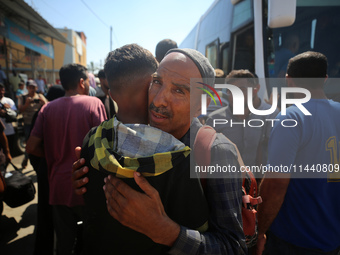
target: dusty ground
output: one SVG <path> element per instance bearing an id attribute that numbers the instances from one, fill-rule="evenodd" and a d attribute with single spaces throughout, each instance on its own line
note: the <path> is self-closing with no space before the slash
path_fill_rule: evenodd
<path id="1" fill-rule="evenodd" d="M 1 255 L 29 255 L 33 254 L 34 244 L 35 240 L 35 236 L 34 231 L 36 222 L 37 200 L 37 193 L 35 199 L 28 203 L 19 207 L 15 208 L 11 208 L 4 203 L 4 209 L 0 219 L 0 250 Z M 36 174 L 31 165 L 29 164 L 23 172 L 26 175 L 31 177 L 37 190 L 37 185 Z M 21 163 L 24 155 L 14 158 L 12 162 L 21 170 Z M 10 171 L 14 170 L 10 164 L 6 171 Z"/>

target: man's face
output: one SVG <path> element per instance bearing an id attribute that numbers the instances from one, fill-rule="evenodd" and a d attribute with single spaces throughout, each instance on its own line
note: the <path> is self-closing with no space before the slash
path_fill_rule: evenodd
<path id="1" fill-rule="evenodd" d="M 85 95 L 89 95 L 89 92 L 90 88 L 89 90 L 90 85 L 88 73 L 86 73 L 87 77 L 84 81 L 84 88 L 85 86 L 84 93 Z"/>
<path id="2" fill-rule="evenodd" d="M 30 85 L 26 88 L 28 88 L 28 92 L 29 94 L 33 94 L 37 91 L 37 87 L 32 85 Z"/>
<path id="3" fill-rule="evenodd" d="M 101 87 L 103 91 L 105 94 L 106 95 L 108 95 L 109 88 L 107 80 L 103 78 L 99 78 L 100 80 Z"/>
<path id="4" fill-rule="evenodd" d="M 181 53 L 174 52 L 167 55 L 161 62 L 155 74 L 153 74 L 152 80 L 149 92 L 149 124 L 171 134 L 175 137 L 179 139 L 189 130 L 191 122 L 193 116 L 190 116 L 190 95 L 195 99 L 193 107 L 195 113 L 200 107 L 200 99 L 201 91 L 190 85 L 190 78 L 200 78 L 201 76 L 197 67 L 191 59 Z"/>

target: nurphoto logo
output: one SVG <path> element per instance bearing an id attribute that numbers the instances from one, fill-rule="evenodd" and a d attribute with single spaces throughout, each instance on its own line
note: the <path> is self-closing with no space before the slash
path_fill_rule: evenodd
<path id="1" fill-rule="evenodd" d="M 220 97 L 215 89 L 227 89 L 228 92 L 233 99 L 232 115 L 245 115 L 245 100 L 247 100 L 247 104 L 249 111 L 253 114 L 260 116 L 266 116 L 272 114 L 276 110 L 278 101 L 278 88 L 272 88 L 272 92 L 273 98 L 272 104 L 270 108 L 266 110 L 260 110 L 255 108 L 253 104 L 253 88 L 248 86 L 247 91 L 247 98 L 245 98 L 243 91 L 238 87 L 234 85 L 228 84 L 215 84 L 215 88 L 212 87 L 204 83 L 200 83 L 212 90 L 216 95 L 222 105 Z M 280 101 L 281 99 L 281 114 L 286 115 L 287 106 L 294 104 L 304 115 L 311 115 L 311 113 L 302 105 L 311 99 L 311 94 L 308 90 L 304 88 L 292 87 L 282 87 L 281 90 Z M 216 106 L 216 101 L 212 94 L 208 90 L 203 88 L 198 88 L 208 93 L 201 95 L 201 115 L 207 115 L 207 94 L 212 98 Z M 275 121 L 278 121 L 278 119 L 273 119 L 257 120 L 259 124 L 255 125 L 256 118 L 251 120 L 252 123 L 247 123 L 251 127 L 259 127 L 263 126 L 265 121 L 271 122 L 273 127 Z M 280 123 L 285 127 L 294 127 L 298 124 L 296 120 L 287 119 L 287 120 L 282 121 L 286 123 Z M 215 119 L 213 123 L 213 128 L 217 125 L 227 124 L 230 120 L 219 119 Z M 289 93 L 299 93 L 305 95 L 300 98 L 288 98 Z M 245 121 L 234 123 L 237 124 L 246 125 Z"/>

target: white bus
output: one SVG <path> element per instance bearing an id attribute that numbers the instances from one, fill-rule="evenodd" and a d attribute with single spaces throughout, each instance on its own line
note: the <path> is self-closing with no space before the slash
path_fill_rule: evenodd
<path id="1" fill-rule="evenodd" d="M 197 24 L 179 46 L 181 48 L 194 48 L 207 56 L 214 68 L 221 68 L 226 74 L 235 69 L 248 69 L 257 74 L 259 78 L 282 77 L 279 64 L 282 62 L 286 62 L 281 69 L 286 67 L 287 62 L 291 56 L 309 50 L 321 52 L 327 56 L 329 64 L 328 75 L 332 78 L 340 77 L 340 0 L 216 0 L 201 18 Z M 340 100 L 340 85 L 329 81 L 325 88 L 326 93 L 331 99 Z M 266 98 L 271 90 L 271 85 L 261 86 L 260 95 Z M 292 52 L 284 51 L 288 46 Z M 280 58 L 286 58 L 285 61 Z"/>

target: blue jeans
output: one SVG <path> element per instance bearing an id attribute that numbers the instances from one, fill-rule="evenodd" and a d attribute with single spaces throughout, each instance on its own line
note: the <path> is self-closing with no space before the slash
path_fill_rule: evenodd
<path id="1" fill-rule="evenodd" d="M 267 241 L 265 246 L 265 250 L 262 255 L 340 255 L 340 247 L 339 247 L 335 250 L 328 252 L 324 252 L 320 250 L 305 248 L 294 245 L 281 239 L 273 234 L 274 233 L 269 232 L 267 235 Z"/>

